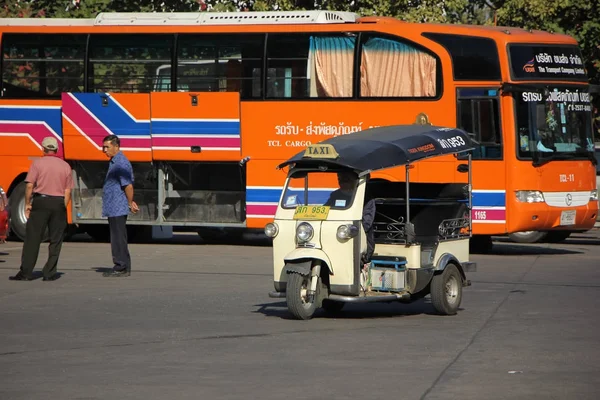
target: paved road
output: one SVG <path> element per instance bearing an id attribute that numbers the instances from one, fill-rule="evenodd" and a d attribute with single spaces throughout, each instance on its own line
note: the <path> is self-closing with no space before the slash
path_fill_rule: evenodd
<path id="1" fill-rule="evenodd" d="M 433 315 L 428 299 L 411 305 L 349 305 L 338 319 L 320 315 L 309 321 L 291 320 L 282 300 L 267 298 L 272 288 L 270 246 L 257 240 L 238 245 L 203 245 L 196 236 L 184 235 L 167 244 L 132 244 L 133 276 L 108 280 L 99 274 L 110 265 L 109 245 L 80 241 L 65 243 L 60 264 L 61 278 L 54 282 L 9 282 L 18 265 L 21 244 L 10 242 L 0 246 L 0 399 L 375 399 L 600 399 L 600 231 L 579 235 L 560 245 L 520 245 L 498 242 L 493 255 L 475 255 L 479 271 L 470 275 L 474 285 L 466 289 L 461 312 L 452 318 Z"/>

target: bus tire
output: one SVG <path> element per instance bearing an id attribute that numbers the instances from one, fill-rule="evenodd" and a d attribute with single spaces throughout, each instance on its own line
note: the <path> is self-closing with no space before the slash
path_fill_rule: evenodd
<path id="1" fill-rule="evenodd" d="M 110 242 L 110 233 L 108 225 L 100 224 L 91 224 L 84 228 L 85 232 L 96 242 L 104 242 L 102 243 Z"/>
<path id="2" fill-rule="evenodd" d="M 25 193 L 27 184 L 24 180 L 16 186 L 11 193 L 9 198 L 10 214 L 10 235 L 12 239 L 16 239 L 22 241 L 24 241 L 26 237 L 26 231 L 27 219 L 25 216 Z M 49 241 L 49 233 L 47 228 L 42 238 L 43 243 Z"/>
<path id="3" fill-rule="evenodd" d="M 546 235 L 545 241 L 549 243 L 557 243 L 561 242 L 565 240 L 570 236 L 572 232 L 570 231 L 551 231 L 553 232 L 548 232 L 547 237 Z"/>
<path id="4" fill-rule="evenodd" d="M 296 319 L 307 320 L 312 318 L 316 310 L 316 304 L 314 300 L 312 302 L 308 302 L 306 298 L 306 292 L 309 287 L 311 278 L 309 274 L 305 276 L 297 273 L 290 273 L 288 276 L 288 280 L 286 290 L 286 300 L 288 309 Z"/>
<path id="5" fill-rule="evenodd" d="M 469 249 L 470 253 L 477 254 L 485 254 L 490 253 L 493 249 L 493 244 L 492 237 L 487 235 L 473 235 L 470 239 L 469 245 Z"/>
<path id="6" fill-rule="evenodd" d="M 518 243 L 537 243 L 543 241 L 546 237 L 548 233 L 547 232 L 533 231 L 525 231 L 519 232 L 512 233 L 508 235 L 511 241 Z"/>

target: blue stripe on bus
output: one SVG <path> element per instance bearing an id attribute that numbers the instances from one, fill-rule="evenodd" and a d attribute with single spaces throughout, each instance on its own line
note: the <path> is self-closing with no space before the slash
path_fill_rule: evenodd
<path id="1" fill-rule="evenodd" d="M 482 206 L 493 207 L 505 207 L 506 203 L 505 192 L 483 192 L 473 191 L 472 201 L 472 205 L 480 207 Z"/>
<path id="2" fill-rule="evenodd" d="M 37 122 L 44 122 L 58 135 L 62 138 L 62 116 L 60 108 L 54 108 L 50 109 L 46 108 L 41 108 L 33 106 L 25 108 L 15 108 L 4 106 L 0 106 L 0 121 L 14 121 Z"/>

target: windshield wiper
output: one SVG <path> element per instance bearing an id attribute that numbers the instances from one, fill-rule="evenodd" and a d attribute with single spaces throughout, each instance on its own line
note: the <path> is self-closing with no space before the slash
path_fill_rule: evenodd
<path id="1" fill-rule="evenodd" d="M 591 152 L 582 149 L 578 149 L 572 153 L 560 153 L 552 152 L 550 156 L 546 158 L 540 156 L 546 152 L 535 151 L 532 156 L 533 160 L 532 165 L 535 167 L 539 167 L 548 163 L 552 161 L 561 160 L 571 160 L 583 156 L 591 160 L 594 165 L 596 165 L 596 161 L 595 158 Z"/>
<path id="2" fill-rule="evenodd" d="M 591 161 L 594 166 L 597 165 L 597 161 L 595 157 L 593 152 L 580 147 L 576 148 L 576 154 L 585 156 L 585 157 Z"/>

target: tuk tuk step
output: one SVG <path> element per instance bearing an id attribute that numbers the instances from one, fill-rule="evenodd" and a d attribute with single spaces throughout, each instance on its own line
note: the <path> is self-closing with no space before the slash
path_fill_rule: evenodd
<path id="1" fill-rule="evenodd" d="M 410 299 L 410 294 L 405 293 L 403 294 L 391 294 L 373 295 L 371 294 L 367 296 L 348 296 L 338 295 L 332 294 L 328 296 L 328 299 L 342 302 L 347 303 L 355 303 L 378 302 L 397 301 L 402 300 L 406 300 Z"/>

